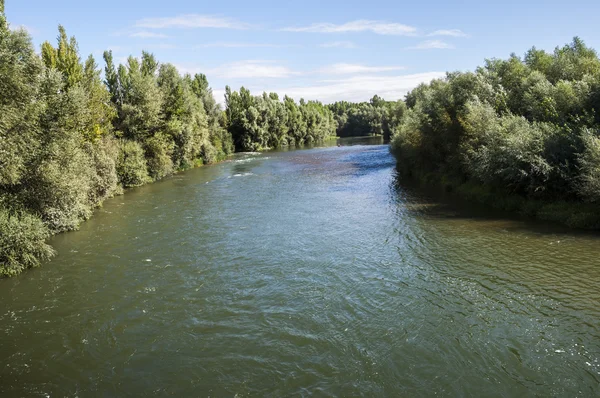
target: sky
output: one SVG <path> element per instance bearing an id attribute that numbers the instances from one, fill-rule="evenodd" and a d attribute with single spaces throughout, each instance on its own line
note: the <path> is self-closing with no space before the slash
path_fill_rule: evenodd
<path id="1" fill-rule="evenodd" d="M 514 52 L 520 56 L 533 46 L 550 51 L 571 41 L 574 36 L 579 36 L 590 46 L 600 50 L 600 1 L 510 0 L 492 2 L 483 0 L 454 2 L 439 0 L 402 1 L 396 0 L 305 0 L 296 1 L 236 0 L 218 1 L 190 0 L 119 0 L 88 1 L 6 0 L 6 16 L 14 29 L 19 26 L 29 30 L 37 49 L 46 39 L 55 44 L 58 24 L 65 26 L 68 34 L 76 36 L 83 60 L 91 53 L 102 67 L 102 52 L 110 48 L 117 62 L 124 62 L 129 55 L 140 56 L 142 49 L 154 53 L 160 62 L 173 64 L 183 73 L 205 73 L 217 100 L 222 103 L 226 84 L 236 91 L 242 85 L 257 95 L 265 91 L 329 103 L 341 100 L 365 101 L 377 94 L 388 100 L 398 100 L 420 83 L 444 76 L 446 71 L 472 71 L 487 58 L 505 58 Z"/>

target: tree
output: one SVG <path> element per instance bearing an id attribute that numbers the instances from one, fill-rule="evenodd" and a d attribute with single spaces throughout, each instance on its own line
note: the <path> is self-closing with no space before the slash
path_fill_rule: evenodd
<path id="1" fill-rule="evenodd" d="M 42 60 L 47 68 L 53 69 L 57 69 L 57 52 L 55 48 L 46 40 L 42 45 L 41 50 Z"/>
<path id="2" fill-rule="evenodd" d="M 9 187 L 19 185 L 24 175 L 28 170 L 40 144 L 39 137 L 38 118 L 43 108 L 43 104 L 39 100 L 39 85 L 43 66 L 36 55 L 28 35 L 23 30 L 11 31 L 4 15 L 0 15 L 0 91 L 1 95 L 0 108 L 0 170 L 0 191 L 13 190 Z"/>
<path id="3" fill-rule="evenodd" d="M 105 61 L 105 78 L 104 82 L 111 96 L 111 100 L 113 104 L 117 107 L 121 106 L 123 101 L 121 89 L 119 81 L 119 76 L 115 67 L 113 61 L 112 51 L 109 50 L 104 52 L 103 57 Z"/>
<path id="4" fill-rule="evenodd" d="M 85 132 L 87 140 L 92 141 L 97 140 L 110 133 L 113 128 L 112 122 L 116 115 L 116 111 L 110 100 L 110 94 L 106 86 L 102 81 L 100 77 L 100 71 L 92 55 L 90 55 L 86 61 L 81 84 L 87 96 L 87 116 Z"/>
<path id="5" fill-rule="evenodd" d="M 65 84 L 67 89 L 71 88 L 82 80 L 83 76 L 83 70 L 78 52 L 78 45 L 74 36 L 68 39 L 65 28 L 61 25 L 59 25 L 58 47 L 56 50 L 56 68 L 62 73 L 65 80 Z"/>

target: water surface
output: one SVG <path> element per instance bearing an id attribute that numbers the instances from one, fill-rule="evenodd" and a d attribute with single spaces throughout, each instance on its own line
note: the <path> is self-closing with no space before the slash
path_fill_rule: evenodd
<path id="1" fill-rule="evenodd" d="M 574 233 L 548 225 L 459 210 L 401 185 L 386 145 L 347 145 L 303 150 L 238 155 L 233 161 L 189 171 L 109 200 L 80 231 L 57 236 L 51 241 L 60 254 L 52 261 L 17 278 L 0 281 L 0 396 L 257 396 L 472 396 L 476 397 L 553 396 L 600 396 L 600 241 L 596 235 Z"/>

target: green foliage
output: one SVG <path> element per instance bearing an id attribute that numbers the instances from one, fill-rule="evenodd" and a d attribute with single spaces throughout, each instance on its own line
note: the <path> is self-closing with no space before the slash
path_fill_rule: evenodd
<path id="1" fill-rule="evenodd" d="M 121 192 L 123 187 L 132 187 L 165 177 L 180 169 L 220 160 L 233 151 L 233 141 L 227 129 L 227 120 L 212 96 L 212 92 L 204 75 L 182 77 L 173 65 L 160 65 L 151 53 L 143 52 L 140 60 L 131 56 L 125 65 L 115 65 L 110 51 L 104 53 L 105 67 L 105 82 L 101 80 L 99 68 L 92 55 L 82 64 L 75 37 L 69 38 L 61 25 L 56 49 L 48 41 L 42 44 L 40 56 L 35 53 L 29 35 L 23 30 L 11 31 L 4 15 L 0 14 L 0 233 L 0 275 L 14 275 L 48 257 L 52 251 L 43 242 L 49 234 L 76 229 L 105 199 Z"/>
<path id="2" fill-rule="evenodd" d="M 84 149 L 81 133 L 85 126 L 86 104 L 86 93 L 79 85 L 68 91 L 63 90 L 64 84 L 61 73 L 54 70 L 47 70 L 40 85 L 46 108 L 39 121 L 39 127 L 44 133 L 41 139 L 41 149 L 33 161 L 22 195 L 26 198 L 29 208 L 40 214 L 52 231 L 59 232 L 76 229 L 82 219 L 86 219 L 91 215 L 92 205 L 89 201 L 90 181 L 94 172 L 91 158 Z"/>
<path id="3" fill-rule="evenodd" d="M 600 139 L 590 131 L 586 130 L 583 134 L 584 151 L 579 156 L 580 173 L 579 178 L 578 191 L 582 197 L 591 202 L 596 202 L 600 200 Z"/>
<path id="4" fill-rule="evenodd" d="M 44 64 L 47 68 L 56 69 L 57 67 L 57 52 L 55 48 L 46 40 L 41 47 L 41 52 L 42 60 Z"/>
<path id="5" fill-rule="evenodd" d="M 119 142 L 113 137 L 109 135 L 102 137 L 99 141 L 92 143 L 86 143 L 84 149 L 90 157 L 94 166 L 94 173 L 92 173 L 91 188 L 88 194 L 91 204 L 95 207 L 101 205 L 104 200 L 109 198 L 122 192 L 117 173 L 116 166 L 119 154 Z"/>
<path id="6" fill-rule="evenodd" d="M 408 94 L 406 100 L 409 109 L 393 137 L 391 148 L 397 158 L 402 172 L 419 176 L 432 173 L 464 185 L 488 187 L 497 202 L 502 197 L 521 198 L 503 206 L 524 209 L 531 203 L 565 202 L 572 203 L 600 201 L 600 141 L 598 137 L 600 105 L 600 61 L 595 51 L 589 48 L 576 37 L 572 43 L 556 50 L 552 55 L 532 47 L 522 60 L 513 54 L 506 60 L 489 60 L 474 73 L 449 73 L 445 79 L 432 81 L 429 85 L 421 85 Z M 597 225 L 596 221 L 584 222 L 585 214 L 591 214 L 592 210 L 575 214 L 573 206 L 564 206 L 559 218 L 564 223 L 589 227 Z M 529 212 L 548 219 L 550 214 L 543 210 L 535 211 L 530 207 Z M 488 197 L 477 193 L 476 197 Z"/>
<path id="7" fill-rule="evenodd" d="M 106 64 L 105 69 L 105 83 L 108 90 L 110 94 L 112 103 L 117 107 L 122 105 L 122 100 L 121 89 L 119 83 L 119 76 L 115 67 L 113 60 L 112 51 L 104 51 L 103 58 Z"/>
<path id="8" fill-rule="evenodd" d="M 147 163 L 148 169 L 148 173 L 153 180 L 158 180 L 173 173 L 173 167 L 174 167 L 172 159 L 174 144 L 171 138 L 163 134 L 159 133 L 147 140 L 145 144 Z"/>
<path id="9" fill-rule="evenodd" d="M 225 99 L 226 103 L 226 115 L 228 128 L 237 149 L 245 151 L 253 151 L 290 145 L 301 145 L 305 143 L 318 142 L 335 135 L 335 123 L 332 112 L 325 106 L 319 102 L 313 101 L 306 102 L 302 99 L 298 105 L 287 95 L 282 102 L 276 93 L 264 93 L 260 96 L 252 96 L 249 90 L 242 87 L 239 92 L 232 92 L 230 88 L 226 87 Z"/>
<path id="10" fill-rule="evenodd" d="M 53 249 L 44 241 L 50 236 L 50 232 L 39 218 L 31 214 L 20 212 L 11 215 L 7 210 L 0 208 L 0 277 L 7 276 L 15 276 L 27 269 L 39 266 L 41 261 L 49 259 L 54 253 Z"/>
<path id="11" fill-rule="evenodd" d="M 146 183 L 150 182 L 144 151 L 141 145 L 134 141 L 124 140 L 120 143 L 119 152 L 116 164 L 116 170 L 120 183 L 125 187 L 133 187 L 142 185 Z"/>
<path id="12" fill-rule="evenodd" d="M 398 127 L 406 109 L 405 101 L 389 102 L 376 95 L 369 102 L 357 103 L 352 103 L 345 101 L 337 102 L 327 107 L 333 112 L 337 127 L 337 135 L 341 137 L 356 136 L 381 135 L 388 140 Z"/>
<path id="13" fill-rule="evenodd" d="M 41 75 L 43 65 L 35 53 L 29 37 L 24 30 L 11 31 L 4 16 L 0 14 L 0 166 L 0 190 L 19 184 L 27 170 L 39 145 L 39 131 L 37 125 L 38 118 L 43 109 L 43 104 L 37 101 L 39 95 Z"/>
<path id="14" fill-rule="evenodd" d="M 68 38 L 65 28 L 59 24 L 59 35 L 57 39 L 58 45 L 56 49 L 47 41 L 42 44 L 42 59 L 47 68 L 57 69 L 62 73 L 67 90 L 83 80 L 83 68 L 81 64 L 78 49 L 78 45 L 74 37 Z"/>

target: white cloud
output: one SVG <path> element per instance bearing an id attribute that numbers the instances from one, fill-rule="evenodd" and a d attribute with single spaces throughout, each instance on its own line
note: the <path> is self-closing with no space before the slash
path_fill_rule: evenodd
<path id="1" fill-rule="evenodd" d="M 245 61 L 240 61 L 224 65 L 211 73 L 219 78 L 228 79 L 268 78 L 288 78 L 297 73 L 286 67 L 285 66 L 277 65 L 272 61 L 254 60 L 249 60 Z"/>
<path id="2" fill-rule="evenodd" d="M 241 30 L 250 28 L 250 25 L 228 18 L 208 15 L 192 14 L 187 14 L 174 17 L 145 18 L 137 21 L 134 26 L 140 28 L 158 29 L 169 28 L 213 28 L 236 29 L 240 29 Z"/>
<path id="3" fill-rule="evenodd" d="M 370 31 L 371 32 L 382 35 L 397 35 L 412 36 L 416 34 L 417 29 L 407 25 L 396 23 L 390 23 L 382 21 L 364 20 L 358 20 L 339 25 L 328 23 L 319 23 L 304 27 L 289 27 L 282 29 L 283 31 L 298 32 L 331 33 L 360 32 Z"/>
<path id="4" fill-rule="evenodd" d="M 25 25 L 21 24 L 23 25 L 11 26 L 10 25 L 10 29 L 14 31 L 21 30 L 22 30 L 26 31 L 29 35 L 33 35 L 39 32 L 35 29 L 29 26 Z"/>
<path id="5" fill-rule="evenodd" d="M 406 68 L 399 66 L 368 66 L 357 64 L 338 63 L 320 69 L 319 72 L 326 74 L 351 74 L 374 73 L 402 70 Z"/>
<path id="6" fill-rule="evenodd" d="M 332 42 L 324 43 L 320 44 L 319 47 L 328 48 L 343 48 L 350 49 L 357 48 L 357 47 L 353 42 L 347 41 L 335 41 L 337 42 Z"/>
<path id="7" fill-rule="evenodd" d="M 284 46 L 274 44 L 262 43 L 254 43 L 232 42 L 216 42 L 214 43 L 208 43 L 202 44 L 195 46 L 198 48 L 280 48 Z"/>
<path id="8" fill-rule="evenodd" d="M 296 71 L 286 66 L 279 64 L 275 61 L 263 60 L 246 60 L 225 64 L 215 68 L 208 68 L 197 65 L 176 65 L 180 72 L 193 74 L 198 73 L 205 73 L 210 79 L 215 78 L 226 80 L 243 79 L 247 80 L 254 79 L 282 79 L 301 76 L 305 78 L 312 76 L 324 75 L 329 77 L 339 75 L 360 75 L 403 70 L 406 67 L 400 66 L 369 66 L 357 64 L 340 63 L 326 66 L 309 71 Z"/>
<path id="9" fill-rule="evenodd" d="M 418 44 L 415 46 L 408 47 L 407 49 L 415 50 L 438 49 L 452 49 L 455 47 L 454 46 L 448 43 L 438 40 L 428 40 Z"/>
<path id="10" fill-rule="evenodd" d="M 430 82 L 431 80 L 445 77 L 445 72 L 429 72 L 416 74 L 393 76 L 356 76 L 345 79 L 333 80 L 301 87 L 290 87 L 286 88 L 261 86 L 250 86 L 253 93 L 258 94 L 264 91 L 271 92 L 277 92 L 281 98 L 286 94 L 297 101 L 301 98 L 308 100 L 318 100 L 326 103 L 330 103 L 343 100 L 355 102 L 367 101 L 376 94 L 387 100 L 397 100 L 402 98 L 411 90 L 420 84 Z M 223 103 L 224 90 L 214 90 L 214 96 L 218 102 Z"/>
<path id="11" fill-rule="evenodd" d="M 427 35 L 430 36 L 441 36 L 460 37 L 468 37 L 468 35 L 460 30 L 458 29 L 451 29 L 447 30 L 437 30 Z"/>
<path id="12" fill-rule="evenodd" d="M 299 73 L 293 71 L 287 67 L 277 64 L 273 61 L 263 60 L 245 60 L 222 65 L 216 68 L 204 68 L 197 66 L 176 65 L 178 69 L 181 73 L 188 73 L 192 74 L 199 73 L 203 73 L 207 75 L 209 79 L 214 77 L 227 80 L 242 79 L 273 79 L 288 78 L 295 75 L 299 75 Z"/>
<path id="13" fill-rule="evenodd" d="M 138 31 L 140 32 L 136 32 L 129 35 L 130 37 L 139 38 L 167 38 L 168 36 L 164 34 L 154 32 L 146 31 Z"/>

